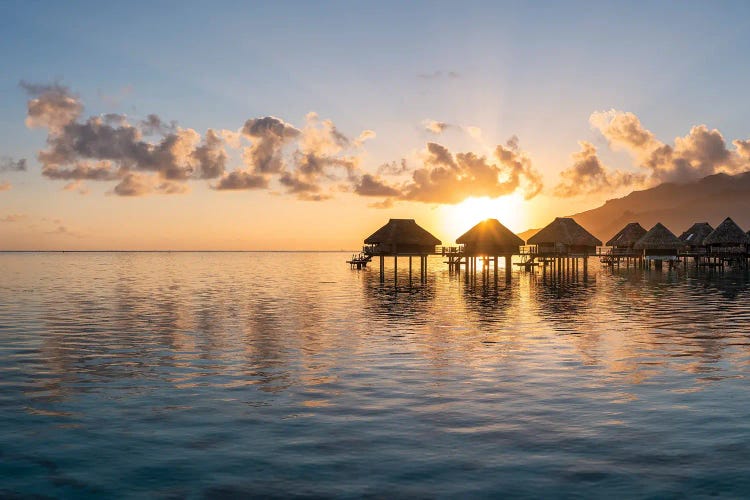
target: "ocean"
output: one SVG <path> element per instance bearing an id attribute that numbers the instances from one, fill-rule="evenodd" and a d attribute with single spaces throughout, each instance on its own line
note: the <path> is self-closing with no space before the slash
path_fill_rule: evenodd
<path id="1" fill-rule="evenodd" d="M 429 258 L 428 283 L 420 286 L 415 263 L 413 287 L 409 289 L 407 259 L 400 259 L 399 288 L 395 291 L 390 267 L 381 286 L 376 261 L 366 270 L 352 270 L 344 263 L 351 253 L 123 253 L 0 253 L 0 497 L 223 498 L 230 497 L 654 497 L 749 496 L 750 490 L 750 279 L 747 271 L 609 269 L 591 261 L 588 280 L 558 281 L 514 269 L 511 284 L 473 284 L 450 272 L 439 256 Z"/>

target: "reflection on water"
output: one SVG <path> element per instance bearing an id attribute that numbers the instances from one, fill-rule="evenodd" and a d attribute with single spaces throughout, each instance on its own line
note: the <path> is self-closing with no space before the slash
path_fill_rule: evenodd
<path id="1" fill-rule="evenodd" d="M 212 496 L 253 495 L 457 496 L 499 493 L 535 496 L 613 494 L 640 496 L 743 494 L 750 486 L 750 409 L 747 405 L 750 343 L 750 277 L 746 271 L 704 272 L 692 267 L 661 271 L 591 266 L 589 279 L 560 280 L 515 270 L 511 284 L 468 283 L 463 274 L 449 273 L 438 257 L 430 260 L 428 285 L 408 286 L 408 267 L 399 268 L 399 288 L 379 283 L 377 269 L 349 270 L 343 254 L 317 253 L 68 253 L 64 254 L 0 254 L 0 495 Z"/>

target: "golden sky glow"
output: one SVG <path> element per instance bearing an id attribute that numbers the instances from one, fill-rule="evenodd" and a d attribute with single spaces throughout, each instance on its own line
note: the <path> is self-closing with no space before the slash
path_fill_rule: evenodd
<path id="1" fill-rule="evenodd" d="M 108 249 L 177 250 L 357 249 L 366 236 L 392 218 L 412 218 L 447 244 L 481 220 L 494 217 L 515 232 L 546 225 L 551 219 L 597 207 L 609 199 L 667 182 L 692 181 L 714 173 L 750 171 L 750 101 L 746 100 L 747 70 L 734 62 L 718 70 L 717 53 L 727 61 L 742 61 L 747 40 L 743 13 L 697 5 L 679 12 L 657 4 L 635 6 L 632 15 L 615 15 L 612 5 L 519 5 L 514 10 L 492 3 L 452 9 L 428 9 L 412 4 L 374 11 L 364 3 L 341 9 L 293 3 L 229 9 L 198 4 L 179 12 L 165 6 L 151 6 L 146 14 L 119 3 L 84 14 L 64 6 L 14 3 L 0 12 L 10 20 L 0 46 L 3 57 L 0 93 L 0 250 Z M 436 37 L 436 26 L 452 26 Z"/>

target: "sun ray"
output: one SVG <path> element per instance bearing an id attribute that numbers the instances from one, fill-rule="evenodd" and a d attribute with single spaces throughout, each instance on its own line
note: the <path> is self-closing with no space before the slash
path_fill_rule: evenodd
<path id="1" fill-rule="evenodd" d="M 520 193 L 512 193 L 512 194 L 496 198 L 482 197 L 471 197 L 456 205 L 449 206 L 445 205 L 441 207 L 441 218 L 444 232 L 454 238 L 458 237 L 477 223 L 488 218 L 496 218 L 504 225 L 516 233 L 525 230 L 529 220 L 528 205 Z"/>

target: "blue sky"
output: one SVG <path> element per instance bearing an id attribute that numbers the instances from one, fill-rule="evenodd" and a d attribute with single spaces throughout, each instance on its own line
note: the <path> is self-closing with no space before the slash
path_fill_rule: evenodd
<path id="1" fill-rule="evenodd" d="M 750 106 L 746 97 L 750 74 L 745 60 L 750 41 L 746 28 L 750 5 L 745 2 L 525 2 L 289 2 L 127 2 L 8 2 L 0 3 L 0 61 L 0 156 L 29 159 L 29 172 L 8 175 L 15 188 L 0 195 L 0 211 L 44 213 L 39 200 L 60 186 L 41 176 L 36 153 L 44 147 L 46 132 L 25 127 L 27 97 L 18 81 L 41 83 L 62 82 L 85 104 L 84 116 L 115 112 L 141 118 L 153 113 L 203 134 L 208 128 L 237 130 L 248 118 L 272 115 L 300 127 L 310 110 L 334 122 L 338 129 L 352 136 L 368 128 L 378 135 L 367 144 L 362 167 L 373 172 L 379 164 L 409 156 L 433 139 L 459 152 L 478 147 L 471 138 L 453 128 L 437 140 L 424 132 L 421 122 L 430 119 L 480 128 L 488 149 L 515 135 L 551 188 L 582 140 L 592 142 L 608 167 L 637 172 L 639 167 L 628 153 L 608 147 L 608 140 L 588 123 L 592 112 L 613 109 L 631 112 L 659 139 L 668 144 L 700 123 L 719 130 L 727 140 L 750 138 Z M 61 211 L 86 226 L 85 218 L 74 206 L 81 198 L 57 193 L 50 210 Z M 574 200 L 548 200 L 539 206 L 587 207 L 614 194 L 607 192 Z M 194 195 L 209 205 L 211 193 L 196 187 Z M 135 203 L 112 211 L 141 213 Z M 104 208 L 113 200 L 95 194 Z M 401 203 L 401 212 L 408 212 L 414 203 Z M 256 193 L 246 193 L 249 201 L 259 197 Z"/>

